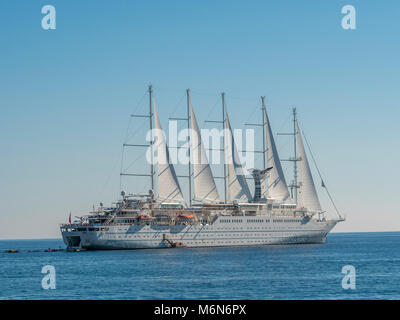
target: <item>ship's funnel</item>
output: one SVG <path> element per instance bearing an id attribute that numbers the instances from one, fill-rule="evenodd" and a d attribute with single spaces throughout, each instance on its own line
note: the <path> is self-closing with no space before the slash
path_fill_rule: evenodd
<path id="1" fill-rule="evenodd" d="M 255 202 L 259 202 L 262 198 L 261 185 L 262 179 L 263 181 L 266 177 L 268 173 L 268 171 L 272 169 L 272 167 L 270 167 L 263 170 L 259 169 L 250 169 L 249 171 L 253 177 L 254 181 L 255 188 L 253 200 Z"/>

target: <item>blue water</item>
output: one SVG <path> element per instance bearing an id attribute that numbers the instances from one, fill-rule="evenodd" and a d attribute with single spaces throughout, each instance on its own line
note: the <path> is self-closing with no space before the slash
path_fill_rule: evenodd
<path id="1" fill-rule="evenodd" d="M 400 299 L 400 232 L 392 233 L 374 233 L 330 234 L 325 245 L 307 245 L 230 248 L 166 249 L 119 251 L 56 252 L 43 252 L 43 249 L 65 247 L 61 240 L 0 240 L 0 299 Z M 56 272 L 56 290 L 44 290 L 41 284 L 43 275 L 41 271 L 44 265 L 54 265 Z M 346 265 L 353 265 L 356 271 L 356 290 L 343 290 L 341 268 Z M 21 248 L 21 253 L 4 253 L 4 249 Z"/>

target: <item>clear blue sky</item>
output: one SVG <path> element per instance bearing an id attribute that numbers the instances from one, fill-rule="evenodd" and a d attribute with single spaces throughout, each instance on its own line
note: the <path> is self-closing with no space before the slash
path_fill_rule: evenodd
<path id="1" fill-rule="evenodd" d="M 59 237 L 58 223 L 66 221 L 69 213 L 82 214 L 101 201 L 107 204 L 118 198 L 121 146 L 124 141 L 130 114 L 139 106 L 138 111 L 146 107 L 141 99 L 149 83 L 153 84 L 163 126 L 167 129 L 167 117 L 184 115 L 185 103 L 181 101 L 187 87 L 193 90 L 192 98 L 201 127 L 215 108 L 219 113 L 219 93 L 225 90 L 232 127 L 241 128 L 245 121 L 257 121 L 257 105 L 262 94 L 266 96 L 274 132 L 290 129 L 290 109 L 295 106 L 327 183 L 348 220 L 335 231 L 369 231 L 400 230 L 400 218 L 398 206 L 399 160 L 400 42 L 400 3 L 396 1 L 324 1 L 318 0 L 296 1 L 131 1 L 0 1 L 0 134 L 0 238 Z M 57 30 L 44 31 L 41 27 L 41 7 L 47 3 L 56 7 Z M 357 15 L 357 30 L 344 30 L 341 26 L 341 7 L 347 4 L 355 5 Z M 291 149 L 286 137 L 277 137 L 277 143 L 283 155 Z M 127 183 L 128 191 L 142 191 Z M 138 124 L 132 122 L 133 131 Z"/>

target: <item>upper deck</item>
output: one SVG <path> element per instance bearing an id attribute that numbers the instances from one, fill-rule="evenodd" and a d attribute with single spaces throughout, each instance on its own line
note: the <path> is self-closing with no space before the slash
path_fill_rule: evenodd
<path id="1" fill-rule="evenodd" d="M 74 223 L 61 225 L 61 229 L 74 229 L 82 227 L 91 227 L 99 229 L 94 231 L 98 231 L 103 227 L 113 225 L 181 225 L 196 224 L 211 225 L 220 217 L 236 217 L 243 216 L 281 218 L 302 218 L 307 215 L 307 211 L 297 207 L 293 204 L 264 203 L 257 203 L 205 204 L 186 208 L 179 204 L 167 203 L 147 202 L 143 204 L 137 203 L 133 206 L 129 203 L 125 205 L 115 207 L 112 211 L 110 207 L 105 210 L 101 208 L 90 215 L 83 217 Z"/>

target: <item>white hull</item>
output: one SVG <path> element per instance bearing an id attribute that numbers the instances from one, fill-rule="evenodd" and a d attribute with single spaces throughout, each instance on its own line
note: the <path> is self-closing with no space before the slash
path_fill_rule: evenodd
<path id="1" fill-rule="evenodd" d="M 319 221 L 298 218 L 294 219 L 279 217 L 273 218 L 260 216 L 250 217 L 233 216 L 225 217 L 221 216 L 211 225 L 194 224 L 186 225 L 124 225 L 95 226 L 85 227 L 81 226 L 74 231 L 62 231 L 64 243 L 69 247 L 78 247 L 89 250 L 124 249 L 168 248 L 170 242 L 180 242 L 189 247 L 249 246 L 287 244 L 302 244 L 323 243 L 327 235 L 339 220 Z"/>

